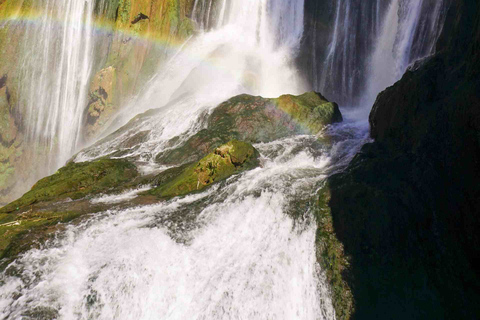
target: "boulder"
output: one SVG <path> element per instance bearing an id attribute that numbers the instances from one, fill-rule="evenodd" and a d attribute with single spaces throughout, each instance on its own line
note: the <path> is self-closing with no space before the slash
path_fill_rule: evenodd
<path id="1" fill-rule="evenodd" d="M 243 94 L 232 98 L 224 102 L 214 109 L 208 120 L 206 128 L 194 135 L 178 148 L 157 155 L 156 162 L 164 164 L 175 164 L 195 161 L 218 146 L 232 139 L 236 139 L 250 143 L 270 142 L 282 138 L 299 134 L 319 134 L 326 125 L 342 121 L 342 116 L 336 103 L 329 102 L 321 94 L 314 92 L 308 92 L 299 96 L 285 95 L 275 99 L 270 99 Z"/>
<path id="2" fill-rule="evenodd" d="M 164 176 L 168 176 L 173 172 L 178 172 L 177 168 L 172 169 L 160 174 L 157 180 L 166 181 L 147 193 L 165 198 L 183 195 L 188 193 L 200 191 L 214 183 L 225 179 L 237 173 L 256 167 L 259 163 L 258 159 L 259 155 L 258 151 L 250 144 L 235 140 L 233 140 L 217 148 L 199 161 L 184 168 L 175 178 L 168 180 L 161 178 Z"/>
<path id="3" fill-rule="evenodd" d="M 71 162 L 51 176 L 41 179 L 33 186 L 31 190 L 15 201 L 0 209 L 0 213 L 6 213 L 24 210 L 28 206 L 39 202 L 56 201 L 69 198 L 73 200 L 82 198 L 86 196 L 108 191 L 110 189 L 118 188 L 122 184 L 128 183 L 139 175 L 135 166 L 126 160 L 104 159 L 89 162 L 75 163 Z"/>

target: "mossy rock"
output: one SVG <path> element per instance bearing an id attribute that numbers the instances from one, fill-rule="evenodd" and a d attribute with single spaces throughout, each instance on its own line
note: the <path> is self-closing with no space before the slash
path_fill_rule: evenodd
<path id="1" fill-rule="evenodd" d="M 60 169 L 53 175 L 40 180 L 34 185 L 30 191 L 25 194 L 19 199 L 0 209 L 0 212 L 7 213 L 17 211 L 35 203 L 70 198 L 73 200 L 82 198 L 88 195 L 103 192 L 129 182 L 139 175 L 135 166 L 131 163 L 125 160 L 101 159 L 92 162 L 76 163 L 70 163 Z"/>
<path id="2" fill-rule="evenodd" d="M 270 99 L 244 94 L 234 97 L 224 102 L 214 109 L 208 120 L 207 127 L 188 139 L 185 144 L 175 149 L 157 155 L 156 162 L 164 164 L 175 164 L 196 161 L 215 148 L 231 140 L 236 139 L 250 143 L 268 142 L 299 134 L 318 134 L 326 125 L 342 121 L 342 116 L 336 103 L 329 102 L 321 94 L 314 92 L 308 92 L 299 96 L 285 95 L 275 99 Z"/>
<path id="3" fill-rule="evenodd" d="M 330 187 L 328 183 L 324 182 L 318 192 L 317 200 L 313 210 L 317 224 L 316 240 L 315 238 L 317 260 L 325 273 L 327 281 L 331 291 L 331 296 L 334 309 L 335 309 L 336 319 L 351 319 L 355 309 L 353 293 L 345 278 L 348 278 L 350 271 L 350 260 L 345 254 L 343 244 L 337 237 L 334 230 L 332 215 L 329 204 L 331 197 Z"/>
<path id="4" fill-rule="evenodd" d="M 160 183 L 158 187 L 149 191 L 148 193 L 163 198 L 167 198 L 184 195 L 193 192 L 201 191 L 214 183 L 225 179 L 239 172 L 256 167 L 259 163 L 258 159 L 259 155 L 258 151 L 250 144 L 235 140 L 233 140 L 217 148 L 198 162 L 178 168 L 173 168 L 162 173 L 157 179 Z M 177 176 L 171 180 L 172 174 Z"/>
<path id="5" fill-rule="evenodd" d="M 308 92 L 298 96 L 288 95 L 283 95 L 276 99 L 273 99 L 278 108 L 290 115 L 294 121 L 306 131 L 312 134 L 316 134 L 322 130 L 326 125 L 342 121 L 343 119 L 337 104 L 329 101 L 319 93 L 315 92 Z"/>
<path id="6" fill-rule="evenodd" d="M 0 259 L 5 259 L 9 260 L 21 253 L 31 249 L 33 245 L 38 245 L 43 242 L 51 235 L 58 231 L 62 223 L 70 221 L 80 216 L 80 212 L 58 212 L 52 211 L 38 212 L 32 210 L 18 214 L 12 213 L 4 214 L 0 214 Z M 0 268 L 5 264 L 1 263 L 0 267 Z"/>

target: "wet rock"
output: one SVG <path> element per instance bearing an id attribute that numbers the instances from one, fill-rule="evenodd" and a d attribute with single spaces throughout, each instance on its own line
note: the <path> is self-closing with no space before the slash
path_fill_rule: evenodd
<path id="1" fill-rule="evenodd" d="M 156 161 L 163 164 L 175 164 L 193 161 L 197 160 L 218 146 L 232 139 L 236 139 L 250 143 L 269 142 L 289 136 L 299 134 L 318 134 L 326 125 L 342 121 L 342 117 L 337 104 L 327 101 L 320 93 L 309 92 L 299 96 L 285 95 L 275 99 L 267 99 L 243 94 L 227 100 L 214 109 L 208 120 L 207 128 L 199 132 L 192 137 L 183 145 L 173 150 L 157 155 Z"/>
<path id="2" fill-rule="evenodd" d="M 94 136 L 117 109 L 113 100 L 115 95 L 116 83 L 116 69 L 111 66 L 99 71 L 94 77 L 91 83 L 89 94 L 89 99 L 87 115 L 87 136 Z"/>
<path id="3" fill-rule="evenodd" d="M 258 151 L 250 144 L 235 140 L 233 140 L 219 147 L 196 163 L 189 165 L 178 168 L 174 168 L 161 173 L 157 180 L 163 182 L 157 187 L 149 191 L 148 194 L 155 195 L 159 197 L 166 198 L 183 195 L 188 193 L 200 191 L 214 183 L 225 179 L 237 173 L 256 167 L 259 163 L 258 159 L 259 155 Z M 172 179 L 171 174 L 177 175 Z M 163 177 L 168 177 L 168 179 L 163 179 Z"/>
<path id="4" fill-rule="evenodd" d="M 13 213 L 5 214 L 0 212 L 0 270 L 4 268 L 16 255 L 34 247 L 39 247 L 56 232 L 62 229 L 65 225 L 58 224 L 71 221 L 81 215 L 79 212 L 40 211 L 30 210 L 19 214 Z"/>
<path id="5" fill-rule="evenodd" d="M 451 318 L 476 319 L 480 313 L 478 302 L 480 298 L 480 235 L 480 146 L 479 142 L 480 122 L 480 56 L 477 49 L 480 38 L 480 6 L 477 1 L 463 0 L 453 2 L 438 44 L 439 52 L 406 72 L 402 79 L 379 95 L 370 114 L 371 134 L 375 141 L 364 146 L 345 171 L 329 178 L 330 206 L 335 234 L 344 245 L 345 253 L 351 260 L 349 271 L 342 276 L 351 286 L 355 302 L 355 319 L 383 318 L 396 319 L 416 318 L 429 319 L 447 319 Z"/>
<path id="6" fill-rule="evenodd" d="M 30 191 L 17 200 L 0 209 L 0 213 L 6 213 L 24 210 L 28 206 L 36 203 L 69 198 L 75 200 L 83 197 L 112 189 L 129 182 L 138 176 L 137 168 L 132 164 L 124 160 L 101 159 L 92 162 L 76 163 L 71 162 L 64 167 L 60 169 L 53 175 L 40 180 L 34 185 Z"/>
<path id="7" fill-rule="evenodd" d="M 104 159 L 81 163 L 70 163 L 53 175 L 39 181 L 21 198 L 0 209 L 0 259 L 4 259 L 0 265 L 0 270 L 20 253 L 35 247 L 39 246 L 64 227 L 67 222 L 77 221 L 90 214 L 109 209 L 113 205 L 89 202 L 90 197 L 100 194 L 117 194 L 126 189 L 135 188 L 147 184 L 153 184 L 155 187 L 149 191 L 139 195 L 135 200 L 121 205 L 128 207 L 138 205 L 152 204 L 169 198 L 203 190 L 214 183 L 221 181 L 233 175 L 255 167 L 259 164 L 257 150 L 247 143 L 234 140 L 221 146 L 198 162 L 176 167 L 165 171 L 155 177 L 149 176 L 141 177 L 133 164 L 125 160 Z"/>

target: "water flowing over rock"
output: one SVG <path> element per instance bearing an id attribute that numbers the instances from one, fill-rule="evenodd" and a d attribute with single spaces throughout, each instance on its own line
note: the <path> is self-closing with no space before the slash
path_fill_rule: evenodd
<path id="1" fill-rule="evenodd" d="M 369 108 L 377 93 L 398 80 L 409 65 L 418 59 L 433 53 L 435 43 L 441 30 L 447 9 L 450 1 L 412 0 L 400 0 L 384 1 L 376 0 L 362 1 L 340 0 L 331 4 L 315 1 L 307 1 L 310 15 L 306 22 L 305 39 L 303 43 L 300 64 L 308 76 L 312 87 L 342 105 L 354 106 L 364 102 Z"/>
<path id="2" fill-rule="evenodd" d="M 52 167 L 57 167 L 64 163 L 76 149 L 81 139 L 80 134 L 82 129 L 84 108 L 86 104 L 86 96 L 92 65 L 93 1 L 71 0 L 58 3 L 47 1 L 39 1 L 34 4 L 33 10 L 41 13 L 42 17 L 39 24 L 27 27 L 25 45 L 27 46 L 22 64 L 24 72 L 20 94 L 21 98 L 20 102 L 25 109 L 25 123 L 28 139 L 32 141 L 34 148 L 46 148 L 50 154 L 55 156 L 49 156 Z M 53 52 L 56 57 L 52 59 Z"/>
<path id="3" fill-rule="evenodd" d="M 83 0 L 0 0 L 0 202 L 11 202 L 0 209 L 0 319 L 372 319 L 455 318 L 476 319 L 479 315 L 479 257 L 480 103 L 480 7 L 475 0 Z"/>
<path id="4" fill-rule="evenodd" d="M 480 7 L 476 1 L 465 0 L 452 4 L 447 16 L 446 25 L 437 45 L 438 53 L 405 73 L 402 79 L 379 95 L 370 114 L 371 134 L 375 141 L 364 146 L 345 171 L 329 179 L 330 206 L 336 233 L 345 246 L 345 253 L 352 256 L 351 280 L 356 298 L 356 316 L 360 318 L 385 317 L 403 319 L 413 317 L 474 319 L 478 317 L 479 282 L 478 238 L 480 198 L 479 181 L 480 144 L 478 139 L 480 107 L 477 46 L 479 39 Z"/>
<path id="5" fill-rule="evenodd" d="M 0 279 L 11 284 L 17 276 L 10 277 L 10 268 L 20 262 L 24 255 L 26 265 L 36 264 L 30 255 L 37 247 L 56 266 L 70 263 L 61 258 L 57 261 L 47 249 L 49 241 L 56 241 L 54 236 L 71 227 L 86 241 L 95 240 L 88 233 L 81 235 L 82 225 L 95 233 L 110 235 L 112 231 L 107 225 L 105 231 L 93 231 L 86 226 L 92 222 L 90 215 L 95 214 L 101 224 L 108 223 L 108 212 L 116 212 L 118 218 L 125 213 L 130 216 L 125 221 L 129 225 L 132 214 L 144 222 L 132 228 L 145 231 L 152 240 L 158 236 L 152 249 L 142 247 L 149 252 L 138 259 L 160 277 L 168 267 L 150 263 L 148 257 L 156 256 L 156 246 L 169 244 L 170 249 L 184 251 L 185 258 L 197 260 L 195 269 L 199 269 L 194 280 L 183 273 L 193 270 L 187 264 L 184 271 L 178 268 L 170 269 L 176 275 L 159 278 L 154 287 L 169 285 L 163 293 L 157 293 L 174 301 L 179 307 L 177 313 L 183 317 L 198 314 L 219 319 L 230 318 L 232 315 L 290 318 L 299 315 L 305 319 L 334 319 L 334 310 L 315 256 L 315 223 L 303 217 L 305 208 L 296 204 L 303 203 L 311 197 L 311 188 L 320 180 L 326 163 L 315 152 L 322 153 L 325 147 L 335 154 L 337 150 L 319 140 L 320 136 L 306 135 L 310 130 L 319 135 L 328 126 L 343 119 L 336 104 L 327 102 L 319 93 L 307 93 L 300 96 L 283 95 L 275 100 L 242 95 L 220 104 L 210 115 L 211 130 L 215 131 L 215 126 L 232 126 L 237 135 L 246 134 L 251 140 L 262 141 L 254 147 L 251 144 L 235 140 L 212 145 L 204 151 L 202 159 L 155 173 L 137 170 L 143 159 L 132 157 L 132 154 L 111 155 L 114 159 L 106 159 L 106 157 L 88 162 L 70 163 L 55 174 L 41 180 L 23 197 L 3 208 L 0 213 L 0 233 L 4 236 L 0 244 L 5 277 Z M 99 301 L 113 298 L 106 287 L 107 278 L 95 280 L 89 276 L 83 280 L 94 286 L 95 301 L 87 298 L 89 307 L 84 307 L 81 299 L 73 304 L 54 299 L 61 305 L 53 307 L 41 298 L 35 307 L 23 300 L 15 302 L 11 300 L 17 289 L 28 300 L 44 290 L 33 280 L 33 287 L 27 283 L 29 280 L 23 274 L 16 280 L 27 281 L 12 291 L 9 286 L 0 291 L 0 297 L 8 302 L 2 314 L 14 315 L 28 313 L 39 317 L 48 314 L 54 317 L 71 316 L 70 307 L 85 315 L 90 315 L 93 307 L 99 318 L 109 317 L 111 307 L 121 307 L 120 300 L 135 296 L 143 301 L 138 309 L 127 312 L 144 318 L 146 310 L 156 315 L 170 314 L 169 307 L 143 299 L 144 291 L 136 281 L 127 294 L 113 304 L 104 304 Z M 203 294 L 211 297 L 194 304 L 183 301 L 174 284 L 181 277 L 193 287 L 184 288 L 195 298 L 198 294 L 196 287 L 201 285 Z M 281 135 L 267 136 L 246 130 L 245 124 L 254 120 L 252 113 L 257 112 L 256 125 L 264 127 L 274 120 Z M 225 265 L 222 258 L 215 263 L 215 271 L 211 274 L 205 268 L 210 268 L 203 260 L 216 261 L 206 251 L 213 249 L 216 255 L 230 256 Z M 100 277 L 115 275 L 126 261 L 103 265 L 111 271 Z M 248 307 L 238 301 L 250 301 L 252 293 L 255 295 L 255 301 L 262 300 L 262 304 Z M 215 250 L 210 241 L 218 241 L 219 231 L 226 236 Z M 165 110 L 149 111 L 136 119 L 147 118 Z M 302 188 L 289 188 L 300 176 Z M 50 266 L 40 271 L 43 276 L 52 276 Z M 188 251 L 197 248 L 204 252 L 197 257 Z M 105 141 L 118 141 L 117 133 L 105 138 Z M 312 151 L 305 153 L 299 144 L 306 143 Z M 80 289 L 79 294 L 91 296 L 90 289 Z M 286 296 L 285 287 L 295 292 L 293 297 Z M 63 238 L 58 244 L 70 252 Z M 134 121 L 119 132 L 129 132 Z M 246 243 L 254 251 L 248 252 L 242 249 Z M 236 231 L 244 235 L 238 244 Z M 199 151 L 192 148 L 183 152 L 191 154 Z M 226 246 L 226 238 L 235 241 Z M 291 168 L 299 169 L 293 177 Z M 131 281 L 122 276 L 120 282 Z M 239 225 L 240 221 L 248 222 L 247 225 Z M 170 255 L 166 252 L 161 255 L 166 258 Z M 236 113 L 240 108 L 248 111 Z M 270 203 L 280 207 L 272 209 Z M 211 275 L 200 276 L 204 271 Z M 209 301 L 215 298 L 217 302 L 212 304 Z M 94 246 L 103 251 L 104 246 Z"/>
<path id="6" fill-rule="evenodd" d="M 5 174 L 0 185 L 0 202 L 7 202 L 20 195 L 36 180 L 53 172 L 61 166 L 83 145 L 96 138 L 108 121 L 152 75 L 156 66 L 177 50 L 165 50 L 182 41 L 193 32 L 193 22 L 185 16 L 192 10 L 188 1 L 158 2 L 153 3 L 109 0 L 87 1 L 62 0 L 59 4 L 48 1 L 35 1 L 10 0 L 0 3 L 0 74 L 7 76 L 8 107 L 2 102 L 2 112 L 8 112 L 19 132 L 15 139 L 15 147 L 5 146 L 14 157 L 2 169 Z M 140 12 L 147 12 L 152 18 L 133 25 L 129 23 Z M 100 85 L 108 95 L 107 100 L 97 99 Z"/>

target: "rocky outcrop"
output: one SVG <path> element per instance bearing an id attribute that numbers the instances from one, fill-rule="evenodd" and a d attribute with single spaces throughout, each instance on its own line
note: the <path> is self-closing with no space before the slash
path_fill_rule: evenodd
<path id="1" fill-rule="evenodd" d="M 232 176 L 254 168 L 260 164 L 258 151 L 250 144 L 254 142 L 266 142 L 289 136 L 308 133 L 312 134 L 319 133 L 326 125 L 342 120 L 337 104 L 326 101 L 319 93 L 310 92 L 299 96 L 285 95 L 275 99 L 267 99 L 245 95 L 234 97 L 215 108 L 209 118 L 207 129 L 202 130 L 185 143 L 168 154 L 177 156 L 176 162 L 172 163 L 173 167 L 157 174 L 142 175 L 136 168 L 137 159 L 129 157 L 121 160 L 105 157 L 93 161 L 77 163 L 71 162 L 54 174 L 37 182 L 31 190 L 15 201 L 0 209 L 0 259 L 5 258 L 7 262 L 34 245 L 42 243 L 57 231 L 64 227 L 64 222 L 75 223 L 89 214 L 107 210 L 117 204 L 103 204 L 90 201 L 96 196 L 117 194 L 126 190 L 135 189 L 149 185 L 152 189 L 139 193 L 135 199 L 118 204 L 123 208 L 133 206 L 157 203 L 171 198 L 201 191 Z M 123 132 L 131 130 L 131 125 L 140 117 L 148 117 L 154 115 L 156 111 L 152 110 L 131 120 L 131 123 L 104 139 L 108 141 L 114 140 Z M 148 132 L 139 132 L 130 138 L 128 148 L 133 148 L 136 143 L 142 143 Z M 99 101 L 107 101 L 108 97 L 105 93 L 99 92 Z M 97 84 L 102 87 L 107 85 L 101 81 Z M 115 158 L 119 155 L 114 153 L 109 156 Z"/>
<path id="2" fill-rule="evenodd" d="M 159 64 L 193 33 L 194 25 L 190 17 L 193 4 L 193 0 L 162 0 L 158 1 L 130 0 L 103 0 L 95 1 L 93 22 L 95 29 L 93 40 L 95 48 L 88 101 L 85 105 L 83 135 L 81 139 L 87 142 L 92 140 L 103 130 L 106 123 L 132 94 L 136 93 L 153 74 Z M 40 148 L 36 149 L 29 144 L 27 131 L 29 127 L 25 122 L 25 112 L 20 91 L 23 59 L 19 59 L 23 54 L 26 25 L 25 21 L 40 13 L 35 2 L 19 0 L 0 1 L 0 105 L 0 174 L 0 204 L 7 203 L 25 192 L 25 187 L 34 183 L 31 172 L 36 172 L 41 176 L 47 174 L 45 160 L 47 151 Z M 137 17 L 149 16 L 137 21 Z"/>
<path id="3" fill-rule="evenodd" d="M 87 136 L 92 137 L 106 122 L 118 108 L 118 104 L 113 99 L 115 98 L 116 78 L 116 71 L 114 67 L 111 66 L 99 71 L 94 77 L 91 83 L 89 93 L 89 101 L 87 109 Z"/>
<path id="4" fill-rule="evenodd" d="M 445 27 L 437 45 L 438 53 L 408 70 L 401 80 L 378 96 L 370 115 L 371 135 L 376 141 L 364 146 L 345 171 L 330 178 L 327 185 L 334 232 L 344 246 L 344 252 L 350 261 L 341 277 L 351 286 L 355 304 L 354 319 L 382 318 L 397 319 L 417 318 L 424 319 L 447 319 L 451 318 L 476 319 L 480 314 L 478 303 L 480 296 L 480 238 L 478 232 L 480 224 L 480 67 L 478 45 L 480 38 L 480 6 L 476 1 L 462 0 L 453 3 L 449 11 Z"/>
<path id="5" fill-rule="evenodd" d="M 137 93 L 154 74 L 158 67 L 170 55 L 193 33 L 195 26 L 190 17 L 193 4 L 193 0 L 169 0 L 151 1 L 129 0 L 98 1 L 96 13 L 98 19 L 111 30 L 99 35 L 96 41 L 96 67 L 97 73 L 93 79 L 94 83 L 101 72 L 113 68 L 115 75 L 115 90 L 109 96 L 114 103 L 111 110 L 115 111 L 126 103 L 131 96 Z M 87 139 L 91 139 L 103 129 L 103 125 L 115 113 L 99 111 L 102 107 L 98 105 L 93 111 L 88 107 Z M 103 114 L 97 118 L 96 114 Z M 96 87 L 91 92 L 97 90 Z"/>
<path id="6" fill-rule="evenodd" d="M 7 258 L 1 262 L 6 263 L 20 253 L 47 240 L 49 236 L 53 234 L 64 226 L 58 223 L 64 223 L 89 213 L 95 212 L 101 209 L 89 204 L 73 201 L 101 193 L 118 191 L 130 183 L 134 183 L 139 175 L 134 165 L 124 160 L 117 160 L 104 159 L 85 163 L 71 163 L 61 169 L 53 175 L 40 180 L 24 195 L 19 199 L 0 209 L 0 259 Z"/>
<path id="7" fill-rule="evenodd" d="M 40 202 L 53 201 L 57 201 L 68 198 L 73 200 L 101 192 L 105 192 L 113 188 L 117 188 L 122 184 L 129 182 L 139 175 L 135 166 L 127 161 L 121 160 L 103 159 L 98 161 L 79 163 L 71 163 L 60 169 L 53 175 L 42 179 L 35 184 L 32 189 L 19 199 L 0 209 L 1 213 L 8 213 L 21 210 L 30 205 Z"/>
<path id="8" fill-rule="evenodd" d="M 252 169 L 258 165 L 258 151 L 248 143 L 233 140 L 216 149 L 197 163 L 192 163 L 167 170 L 155 176 L 141 176 L 133 163 L 126 160 L 104 159 L 89 162 L 77 163 L 71 162 L 56 173 L 37 182 L 30 191 L 15 201 L 0 209 L 0 262 L 5 263 L 14 259 L 16 255 L 43 242 L 56 232 L 64 227 L 64 223 L 81 218 L 88 214 L 108 209 L 108 205 L 96 204 L 89 201 L 100 194 L 116 194 L 130 188 L 137 188 L 146 184 L 152 184 L 153 188 L 139 196 L 136 202 L 131 202 L 125 205 L 134 206 L 141 203 L 153 203 L 203 190 L 213 184 L 246 170 Z"/>
<path id="9" fill-rule="evenodd" d="M 175 164 L 198 160 L 200 156 L 225 143 L 232 139 L 237 139 L 251 143 L 268 142 L 297 134 L 318 134 L 326 125 L 342 121 L 342 117 L 337 104 L 326 100 L 320 93 L 309 92 L 299 96 L 285 95 L 275 99 L 267 99 L 244 94 L 234 97 L 215 108 L 208 120 L 206 127 L 186 141 L 181 147 L 158 155 L 156 161 L 163 164 Z"/>
<path id="10" fill-rule="evenodd" d="M 176 177 L 164 183 L 149 191 L 148 193 L 159 197 L 166 198 L 183 195 L 185 194 L 202 190 L 214 183 L 225 179 L 236 173 L 256 167 L 259 163 L 258 159 L 259 155 L 258 151 L 250 144 L 235 140 L 233 140 L 217 148 L 198 162 L 188 166 Z M 169 176 L 172 172 L 176 172 L 178 168 L 172 170 L 168 170 L 155 179 L 158 181 L 167 181 L 162 177 Z"/>

